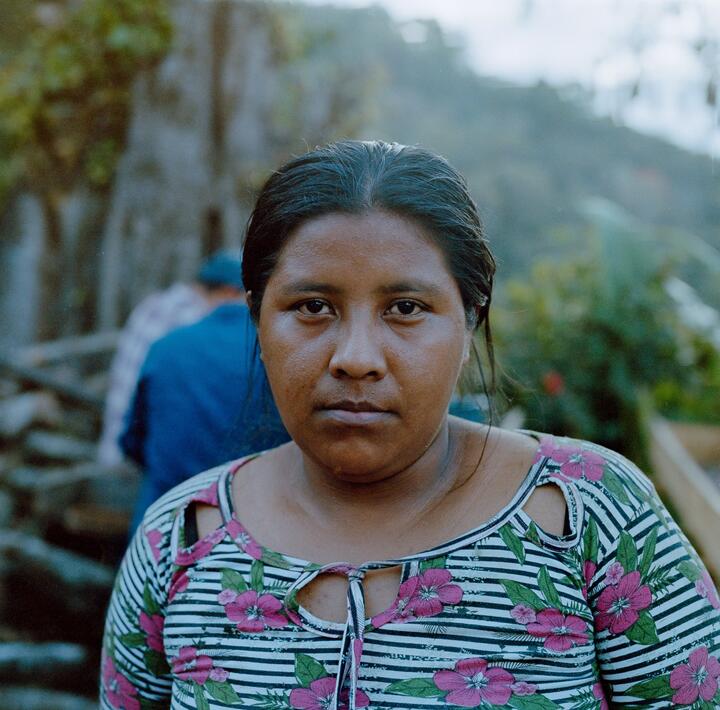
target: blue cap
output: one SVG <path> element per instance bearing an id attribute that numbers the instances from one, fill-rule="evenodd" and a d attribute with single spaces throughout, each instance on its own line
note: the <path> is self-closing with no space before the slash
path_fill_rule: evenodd
<path id="1" fill-rule="evenodd" d="M 244 286 L 242 280 L 242 262 L 240 258 L 226 251 L 221 252 L 217 252 L 207 259 L 200 268 L 196 278 L 198 282 L 208 286 L 231 286 L 244 291 Z"/>

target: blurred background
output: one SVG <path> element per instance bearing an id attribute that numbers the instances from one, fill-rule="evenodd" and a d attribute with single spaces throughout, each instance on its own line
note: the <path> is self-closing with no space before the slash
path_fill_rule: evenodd
<path id="1" fill-rule="evenodd" d="M 263 2 L 248 0 L 3 0 L 0 14 L 0 351 L 0 707 L 90 709 L 95 688 L 104 608 L 122 547 L 139 474 L 126 466 L 101 465 L 95 456 L 111 359 L 129 312 L 149 294 L 192 279 L 204 258 L 221 248 L 238 249 L 255 193 L 273 167 L 317 144 L 347 137 L 421 144 L 446 156 L 467 178 L 499 265 L 493 329 L 502 375 L 496 409 L 507 424 L 591 439 L 623 452 L 647 470 L 717 578 L 720 568 L 720 225 L 720 6 L 713 0 L 385 0 L 381 2 Z"/>

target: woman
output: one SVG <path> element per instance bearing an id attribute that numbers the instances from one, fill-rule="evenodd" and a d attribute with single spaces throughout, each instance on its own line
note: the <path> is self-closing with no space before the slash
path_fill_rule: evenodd
<path id="1" fill-rule="evenodd" d="M 151 508 L 123 563 L 107 619 L 102 696 L 103 708 L 416 708 L 427 707 L 606 708 L 612 703 L 655 707 L 720 705 L 720 602 L 702 563 L 660 503 L 645 476 L 618 455 L 588 443 L 496 429 L 449 417 L 446 409 L 463 366 L 470 360 L 474 332 L 482 326 L 490 344 L 488 317 L 494 268 L 475 208 L 461 177 L 441 158 L 421 149 L 375 142 L 341 142 L 297 158 L 269 177 L 248 225 L 242 273 L 274 397 L 292 443 L 206 472 L 174 489 Z"/>

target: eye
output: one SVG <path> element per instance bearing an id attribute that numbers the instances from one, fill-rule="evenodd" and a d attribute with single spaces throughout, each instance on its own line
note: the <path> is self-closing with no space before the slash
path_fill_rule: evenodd
<path id="1" fill-rule="evenodd" d="M 388 313 L 392 315 L 409 316 L 416 316 L 421 314 L 425 310 L 422 305 L 415 301 L 407 300 L 399 300 L 392 304 L 388 310 Z"/>
<path id="2" fill-rule="evenodd" d="M 296 310 L 303 315 L 323 315 L 330 314 L 332 310 L 329 304 L 322 300 L 318 299 L 309 299 L 311 300 L 303 301 L 295 306 Z"/>

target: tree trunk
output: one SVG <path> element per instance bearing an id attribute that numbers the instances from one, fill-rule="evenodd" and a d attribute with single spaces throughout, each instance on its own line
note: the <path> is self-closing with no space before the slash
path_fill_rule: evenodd
<path id="1" fill-rule="evenodd" d="M 44 241 L 39 266 L 40 275 L 39 284 L 39 309 L 36 337 L 39 341 L 55 339 L 60 334 L 62 313 L 66 295 L 63 291 L 63 231 L 61 211 L 61 196 L 57 191 L 47 190 L 38 195 L 42 210 L 44 225 Z"/>

